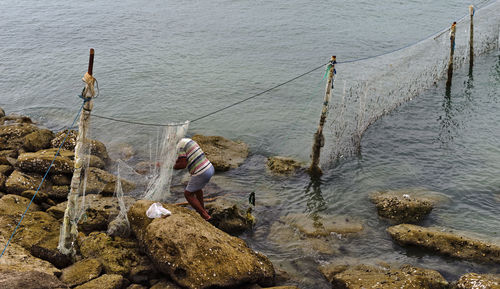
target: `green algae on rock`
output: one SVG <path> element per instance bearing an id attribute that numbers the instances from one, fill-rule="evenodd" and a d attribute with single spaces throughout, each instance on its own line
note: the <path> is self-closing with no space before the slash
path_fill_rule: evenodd
<path id="1" fill-rule="evenodd" d="M 278 156 L 272 156 L 274 157 L 269 157 L 267 160 L 267 167 L 273 174 L 282 175 L 287 175 L 295 173 L 297 169 L 299 169 L 302 165 L 301 163 L 291 158 L 284 157 Z"/>

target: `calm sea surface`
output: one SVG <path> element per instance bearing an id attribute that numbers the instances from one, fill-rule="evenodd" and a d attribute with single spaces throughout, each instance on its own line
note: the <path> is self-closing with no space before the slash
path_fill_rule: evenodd
<path id="1" fill-rule="evenodd" d="M 182 1 L 120 1 L 112 4 L 101 1 L 22 1 L 0 0 L 0 106 L 8 113 L 24 114 L 54 130 L 70 125 L 82 102 L 77 96 L 83 87 L 80 79 L 86 71 L 89 47 L 96 48 L 94 75 L 99 81 L 100 94 L 95 101 L 94 114 L 155 124 L 190 120 L 257 93 L 327 62 L 332 54 L 342 61 L 380 54 L 413 43 L 445 28 L 468 12 L 469 1 L 388 1 L 250 1 L 246 0 Z M 304 172 L 292 177 L 272 177 L 265 170 L 265 158 L 272 155 L 292 156 L 306 163 L 323 100 L 324 89 L 322 69 L 278 89 L 237 106 L 191 124 L 189 134 L 199 133 L 243 140 L 250 145 L 251 156 L 241 168 L 216 176 L 213 181 L 228 191 L 257 192 L 257 205 L 255 212 L 258 222 L 253 233 L 243 236 L 252 247 L 267 254 L 277 266 L 293 276 L 292 282 L 302 288 L 330 288 L 316 267 L 332 261 L 408 263 L 438 270 L 451 281 L 467 271 L 500 273 L 494 266 L 445 258 L 396 246 L 385 231 L 389 223 L 378 218 L 374 205 L 370 203 L 368 195 L 376 190 L 423 189 L 438 192 L 441 201 L 422 225 L 437 225 L 471 232 L 496 241 L 500 238 L 500 76 L 500 56 L 497 49 L 477 58 L 472 76 L 465 66 L 455 72 L 451 97 L 446 100 L 444 82 L 440 81 L 415 98 L 373 124 L 363 136 L 360 156 L 344 158 L 335 166 L 329 166 L 320 182 L 312 183 Z M 365 230 L 355 238 L 330 238 L 322 241 L 323 250 L 317 250 L 295 232 L 288 232 L 283 217 L 308 218 L 319 214 L 348 217 L 363 223 Z M 111 146 L 117 143 L 132 143 L 140 153 L 148 151 L 158 134 L 158 128 L 129 125 L 92 118 L 92 134 Z M 232 195 L 235 200 L 245 202 L 247 193 Z"/>

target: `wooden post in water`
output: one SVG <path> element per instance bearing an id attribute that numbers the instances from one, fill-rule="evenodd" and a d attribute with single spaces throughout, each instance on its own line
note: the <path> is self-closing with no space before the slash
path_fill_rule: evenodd
<path id="1" fill-rule="evenodd" d="M 309 172 L 314 175 L 321 175 L 322 172 L 319 166 L 320 152 L 321 149 L 324 145 L 323 127 L 326 120 L 328 109 L 329 102 L 331 98 L 331 90 L 333 86 L 333 77 L 335 69 L 336 60 L 336 56 L 332 56 L 330 61 L 328 73 L 328 80 L 327 80 L 325 96 L 318 129 L 314 136 L 314 143 L 312 149 L 311 159 L 312 159 L 310 167 Z"/>
<path id="2" fill-rule="evenodd" d="M 455 45 L 455 44 L 456 22 L 453 22 L 453 23 L 450 30 L 450 56 L 448 66 L 448 78 L 446 84 L 446 90 L 448 93 L 451 89 L 453 70 L 453 61 Z"/>
<path id="3" fill-rule="evenodd" d="M 472 73 L 474 58 L 473 39 L 474 30 L 473 25 L 474 10 L 474 6 L 472 5 L 469 6 L 470 18 L 470 36 L 469 43 L 470 49 L 469 53 L 470 59 L 469 68 L 469 72 Z"/>
<path id="4" fill-rule="evenodd" d="M 78 196 L 82 193 L 84 184 L 83 180 L 85 171 L 83 167 L 89 157 L 86 153 L 85 146 L 90 145 L 87 136 L 91 112 L 93 105 L 93 97 L 95 96 L 94 87 L 95 80 L 92 75 L 94 58 L 94 49 L 90 49 L 90 53 L 88 71 L 83 78 L 86 85 L 81 95 L 85 100 L 79 123 L 79 129 L 76 141 L 75 151 L 74 170 L 68 197 L 67 207 L 65 211 L 58 247 L 59 251 L 66 255 L 74 255 L 74 243 L 76 239 L 77 229 L 77 220 L 76 220 Z"/>

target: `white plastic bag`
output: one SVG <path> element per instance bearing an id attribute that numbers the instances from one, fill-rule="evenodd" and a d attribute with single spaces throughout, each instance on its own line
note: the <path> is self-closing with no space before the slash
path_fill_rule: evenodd
<path id="1" fill-rule="evenodd" d="M 170 216 L 171 214 L 171 212 L 163 207 L 161 203 L 153 203 L 149 208 L 146 213 L 147 217 L 152 218 L 159 218 L 163 216 Z"/>

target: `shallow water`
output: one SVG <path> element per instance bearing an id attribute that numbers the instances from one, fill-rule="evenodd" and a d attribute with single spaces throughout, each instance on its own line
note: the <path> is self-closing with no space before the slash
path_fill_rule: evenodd
<path id="1" fill-rule="evenodd" d="M 81 77 L 86 70 L 89 46 L 96 48 L 95 75 L 99 82 L 100 94 L 95 103 L 94 114 L 155 123 L 165 123 L 191 119 L 252 95 L 324 63 L 335 53 L 340 61 L 379 54 L 415 42 L 444 28 L 467 12 L 468 1 L 363 1 L 359 2 L 331 1 L 289 1 L 282 3 L 263 1 L 150 1 L 146 3 L 128 0 L 112 4 L 93 1 L 78 3 L 61 3 L 57 1 L 7 1 L 2 2 L 0 15 L 0 105 L 7 111 L 25 114 L 54 130 L 69 125 L 80 106 Z M 265 157 L 272 155 L 294 156 L 306 163 L 324 95 L 323 69 L 260 97 L 190 125 L 190 134 L 219 135 L 248 142 L 252 154 L 241 168 L 216 176 L 213 181 L 233 193 L 232 198 L 244 204 L 248 192 L 255 190 L 257 197 L 256 215 L 258 222 L 254 232 L 244 237 L 252 247 L 267 254 L 275 264 L 289 272 L 301 288 L 330 288 L 315 267 L 329 261 L 345 261 L 409 263 L 439 270 L 448 280 L 466 272 L 499 272 L 494 266 L 449 259 L 399 247 L 392 242 L 385 229 L 389 224 L 377 217 L 375 208 L 368 198 L 369 193 L 379 190 L 421 188 L 439 192 L 444 199 L 425 221 L 423 225 L 438 225 L 477 233 L 489 238 L 499 238 L 500 164 L 499 96 L 500 64 L 498 49 L 477 58 L 471 78 L 466 65 L 455 72 L 451 97 L 446 99 L 443 80 L 375 123 L 363 135 L 360 155 L 343 159 L 335 166 L 327 164 L 321 183 L 312 183 L 304 172 L 292 177 L 272 177 L 265 170 Z M 352 238 L 328 238 L 321 244 L 337 251 L 334 255 L 321 254 L 291 232 L 283 229 L 280 217 L 299 213 L 345 215 L 364 223 L 365 231 Z M 92 134 L 112 147 L 121 143 L 132 143 L 143 157 L 155 154 L 155 143 L 159 137 L 157 128 L 128 125 L 92 118 Z M 400 51 L 402 56 L 412 59 L 415 49 Z"/>

